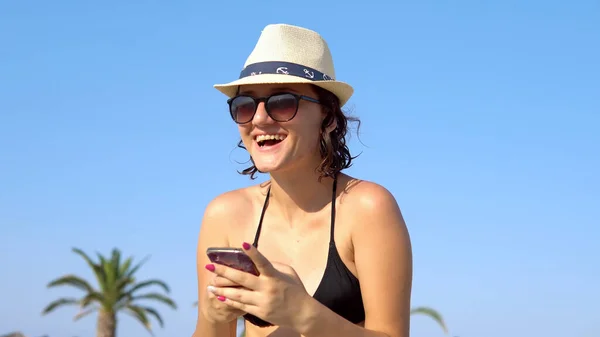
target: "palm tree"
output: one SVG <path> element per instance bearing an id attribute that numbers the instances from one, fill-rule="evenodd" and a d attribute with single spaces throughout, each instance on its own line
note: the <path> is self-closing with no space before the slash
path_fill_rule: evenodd
<path id="1" fill-rule="evenodd" d="M 122 262 L 120 251 L 116 248 L 112 250 L 112 255 L 109 259 L 97 253 L 99 261 L 94 263 L 82 250 L 73 247 L 73 252 L 82 257 L 93 271 L 98 284 L 98 289 L 93 288 L 87 281 L 80 277 L 72 274 L 62 276 L 50 282 L 47 286 L 48 288 L 65 285 L 75 287 L 85 292 L 80 299 L 72 298 L 61 298 L 52 302 L 44 308 L 42 315 L 48 314 L 59 307 L 67 305 L 78 305 L 80 309 L 79 313 L 74 317 L 75 321 L 98 310 L 97 327 L 97 337 L 115 337 L 117 318 L 117 313 L 123 312 L 135 317 L 151 334 L 152 332 L 149 316 L 153 316 L 162 327 L 164 323 L 158 312 L 154 308 L 138 304 L 139 300 L 152 300 L 160 302 L 174 309 L 178 308 L 171 298 L 156 292 L 137 294 L 144 288 L 154 285 L 161 287 L 166 293 L 170 292 L 169 287 L 163 281 L 155 279 L 137 282 L 134 275 L 147 259 L 143 260 L 132 268 L 133 257 L 129 257 Z"/>
<path id="2" fill-rule="evenodd" d="M 440 313 L 433 309 L 428 307 L 418 307 L 416 308 L 411 309 L 411 315 L 415 314 L 419 314 L 424 315 L 429 317 L 438 323 L 446 335 L 448 331 L 444 321 Z"/>

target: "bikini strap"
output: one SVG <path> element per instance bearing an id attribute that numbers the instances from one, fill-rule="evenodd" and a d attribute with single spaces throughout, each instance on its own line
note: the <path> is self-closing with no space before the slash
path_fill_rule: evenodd
<path id="1" fill-rule="evenodd" d="M 335 242 L 334 237 L 335 219 L 336 205 L 337 175 L 334 176 L 333 187 L 332 197 L 331 208 L 331 215 L 330 244 L 334 244 Z"/>
<path id="2" fill-rule="evenodd" d="M 261 232 L 262 224 L 265 213 L 269 199 L 271 186 L 269 186 L 265 200 L 263 206 L 259 222 L 255 236 L 254 243 L 253 241 L 253 246 L 258 249 L 258 240 Z"/>

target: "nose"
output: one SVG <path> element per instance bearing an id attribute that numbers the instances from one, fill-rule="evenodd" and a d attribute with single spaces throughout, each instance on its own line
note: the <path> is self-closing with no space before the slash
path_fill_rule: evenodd
<path id="1" fill-rule="evenodd" d="M 274 122 L 268 114 L 266 110 L 265 103 L 266 102 L 260 102 L 257 107 L 257 109 L 253 119 L 252 122 L 255 125 L 260 125 L 271 124 Z"/>

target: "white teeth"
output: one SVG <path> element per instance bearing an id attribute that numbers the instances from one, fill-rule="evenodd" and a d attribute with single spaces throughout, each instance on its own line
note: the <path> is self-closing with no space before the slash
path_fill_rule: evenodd
<path id="1" fill-rule="evenodd" d="M 259 135 L 255 137 L 255 141 L 260 142 L 267 140 L 283 140 L 287 137 L 285 135 L 281 135 L 278 134 L 274 135 Z"/>

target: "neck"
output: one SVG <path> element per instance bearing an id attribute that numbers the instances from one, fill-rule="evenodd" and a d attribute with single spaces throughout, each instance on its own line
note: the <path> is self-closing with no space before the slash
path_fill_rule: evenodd
<path id="1" fill-rule="evenodd" d="M 298 219 L 298 215 L 317 212 L 321 210 L 331 202 L 333 182 L 333 178 L 325 177 L 319 183 L 319 174 L 313 169 L 307 167 L 304 167 L 284 172 L 275 172 L 271 174 L 271 192 L 270 201 L 283 215 L 287 220 Z"/>

